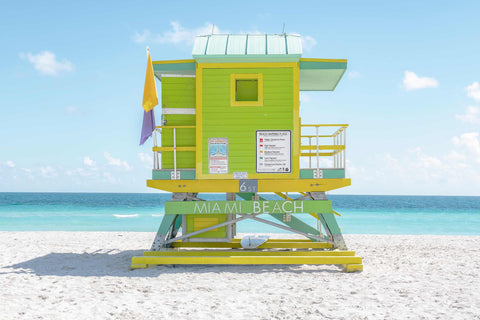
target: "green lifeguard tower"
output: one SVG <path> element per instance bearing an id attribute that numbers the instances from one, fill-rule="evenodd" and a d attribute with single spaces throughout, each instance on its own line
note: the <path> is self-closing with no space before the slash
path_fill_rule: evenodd
<path id="1" fill-rule="evenodd" d="M 302 123 L 299 114 L 301 91 L 333 91 L 346 70 L 347 60 L 302 58 L 301 36 L 293 34 L 210 34 L 196 37 L 191 60 L 153 61 L 154 76 L 161 81 L 161 123 L 154 131 L 154 166 L 151 180 L 147 180 L 147 186 L 172 193 L 171 201 L 166 202 L 164 216 L 150 250 L 140 257 L 132 257 L 132 268 L 144 268 L 150 265 L 175 264 L 328 264 L 342 265 L 345 271 L 362 271 L 362 259 L 347 249 L 332 206 L 324 192 L 348 186 L 352 183 L 345 175 L 345 149 L 347 124 L 312 124 L 313 119 L 308 119 L 306 124 Z M 300 239 L 236 238 L 236 224 L 248 218 L 304 236 Z M 226 193 L 225 201 L 203 201 L 199 193 Z M 317 222 L 313 227 L 302 219 L 306 215 L 313 216 Z M 276 195 L 278 200 L 267 200 L 258 193 Z M 263 219 L 268 214 L 274 219 Z"/>

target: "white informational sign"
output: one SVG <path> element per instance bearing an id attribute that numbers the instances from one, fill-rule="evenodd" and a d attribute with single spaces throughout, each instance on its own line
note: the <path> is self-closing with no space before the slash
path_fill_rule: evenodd
<path id="1" fill-rule="evenodd" d="M 287 130 L 258 130 L 256 133 L 256 173 L 291 173 L 291 131 Z"/>
<path id="2" fill-rule="evenodd" d="M 228 138 L 210 138 L 208 141 L 209 163 L 209 174 L 228 174 Z"/>

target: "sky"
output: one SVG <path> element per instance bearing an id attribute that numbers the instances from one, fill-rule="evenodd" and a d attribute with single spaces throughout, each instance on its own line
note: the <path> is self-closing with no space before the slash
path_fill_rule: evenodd
<path id="1" fill-rule="evenodd" d="M 281 33 L 285 22 L 285 32 L 301 34 L 303 39 L 303 57 L 348 59 L 348 69 L 334 92 L 301 92 L 301 113 L 304 123 L 348 123 L 347 140 L 347 176 L 352 179 L 352 186 L 335 191 L 339 194 L 446 195 L 480 195 L 480 18 L 480 1 L 341 1 L 243 1 L 241 6 L 236 2 L 192 1 L 143 1 L 139 3 L 115 1 L 47 2 L 3 1 L 0 8 L 0 192 L 159 192 L 145 187 L 152 170 L 151 140 L 139 147 L 143 110 L 141 106 L 146 64 L 145 47 L 149 46 L 153 60 L 190 59 L 194 35 L 214 32 L 219 33 Z M 157 89 L 160 94 L 161 84 L 157 80 Z"/>

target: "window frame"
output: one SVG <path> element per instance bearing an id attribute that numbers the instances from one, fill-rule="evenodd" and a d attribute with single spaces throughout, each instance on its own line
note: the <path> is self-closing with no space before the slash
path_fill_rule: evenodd
<path id="1" fill-rule="evenodd" d="M 234 107 L 241 106 L 263 106 L 263 73 L 244 73 L 242 74 L 230 74 L 230 97 L 231 107 L 236 106 Z M 258 80 L 258 101 L 236 101 L 236 80 Z"/>

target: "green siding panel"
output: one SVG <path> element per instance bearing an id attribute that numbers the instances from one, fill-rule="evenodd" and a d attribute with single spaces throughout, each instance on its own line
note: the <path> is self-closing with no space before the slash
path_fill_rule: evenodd
<path id="1" fill-rule="evenodd" d="M 195 87 L 195 78 L 187 77 L 164 77 L 162 80 L 162 108 L 196 108 Z M 187 115 L 179 114 L 165 114 L 162 119 L 166 121 L 165 126 L 180 126 L 195 125 L 197 116 L 188 114 Z M 176 147 L 187 146 L 195 146 L 195 129 L 176 129 Z M 187 152 L 177 152 L 177 168 L 181 169 L 186 168 L 195 168 L 195 152 L 189 151 Z M 174 168 L 174 157 L 173 152 L 162 152 L 161 161 L 162 165 L 162 169 L 170 169 Z M 162 147 L 173 147 L 173 129 L 162 129 Z"/>
<path id="2" fill-rule="evenodd" d="M 152 179 L 155 180 L 171 180 L 171 174 L 174 170 L 152 170 Z M 195 170 L 179 170 L 180 174 L 180 179 L 185 180 L 195 180 Z"/>
<path id="3" fill-rule="evenodd" d="M 345 178 L 345 170 L 343 169 L 319 169 L 323 171 L 323 179 L 341 179 Z M 300 172 L 300 179 L 313 179 L 314 177 L 314 170 L 317 170 L 315 169 L 301 169 Z"/>
<path id="4" fill-rule="evenodd" d="M 245 69 L 203 69 L 202 104 L 203 130 L 202 145 L 203 152 L 202 156 L 202 174 L 208 174 L 208 138 L 229 138 L 229 173 L 241 171 L 256 174 L 256 153 L 255 136 L 256 130 L 291 130 L 293 136 L 293 108 L 294 104 L 293 79 L 293 68 L 249 68 Z M 230 74 L 244 74 L 247 73 L 263 73 L 263 106 L 234 107 L 230 106 Z"/>

